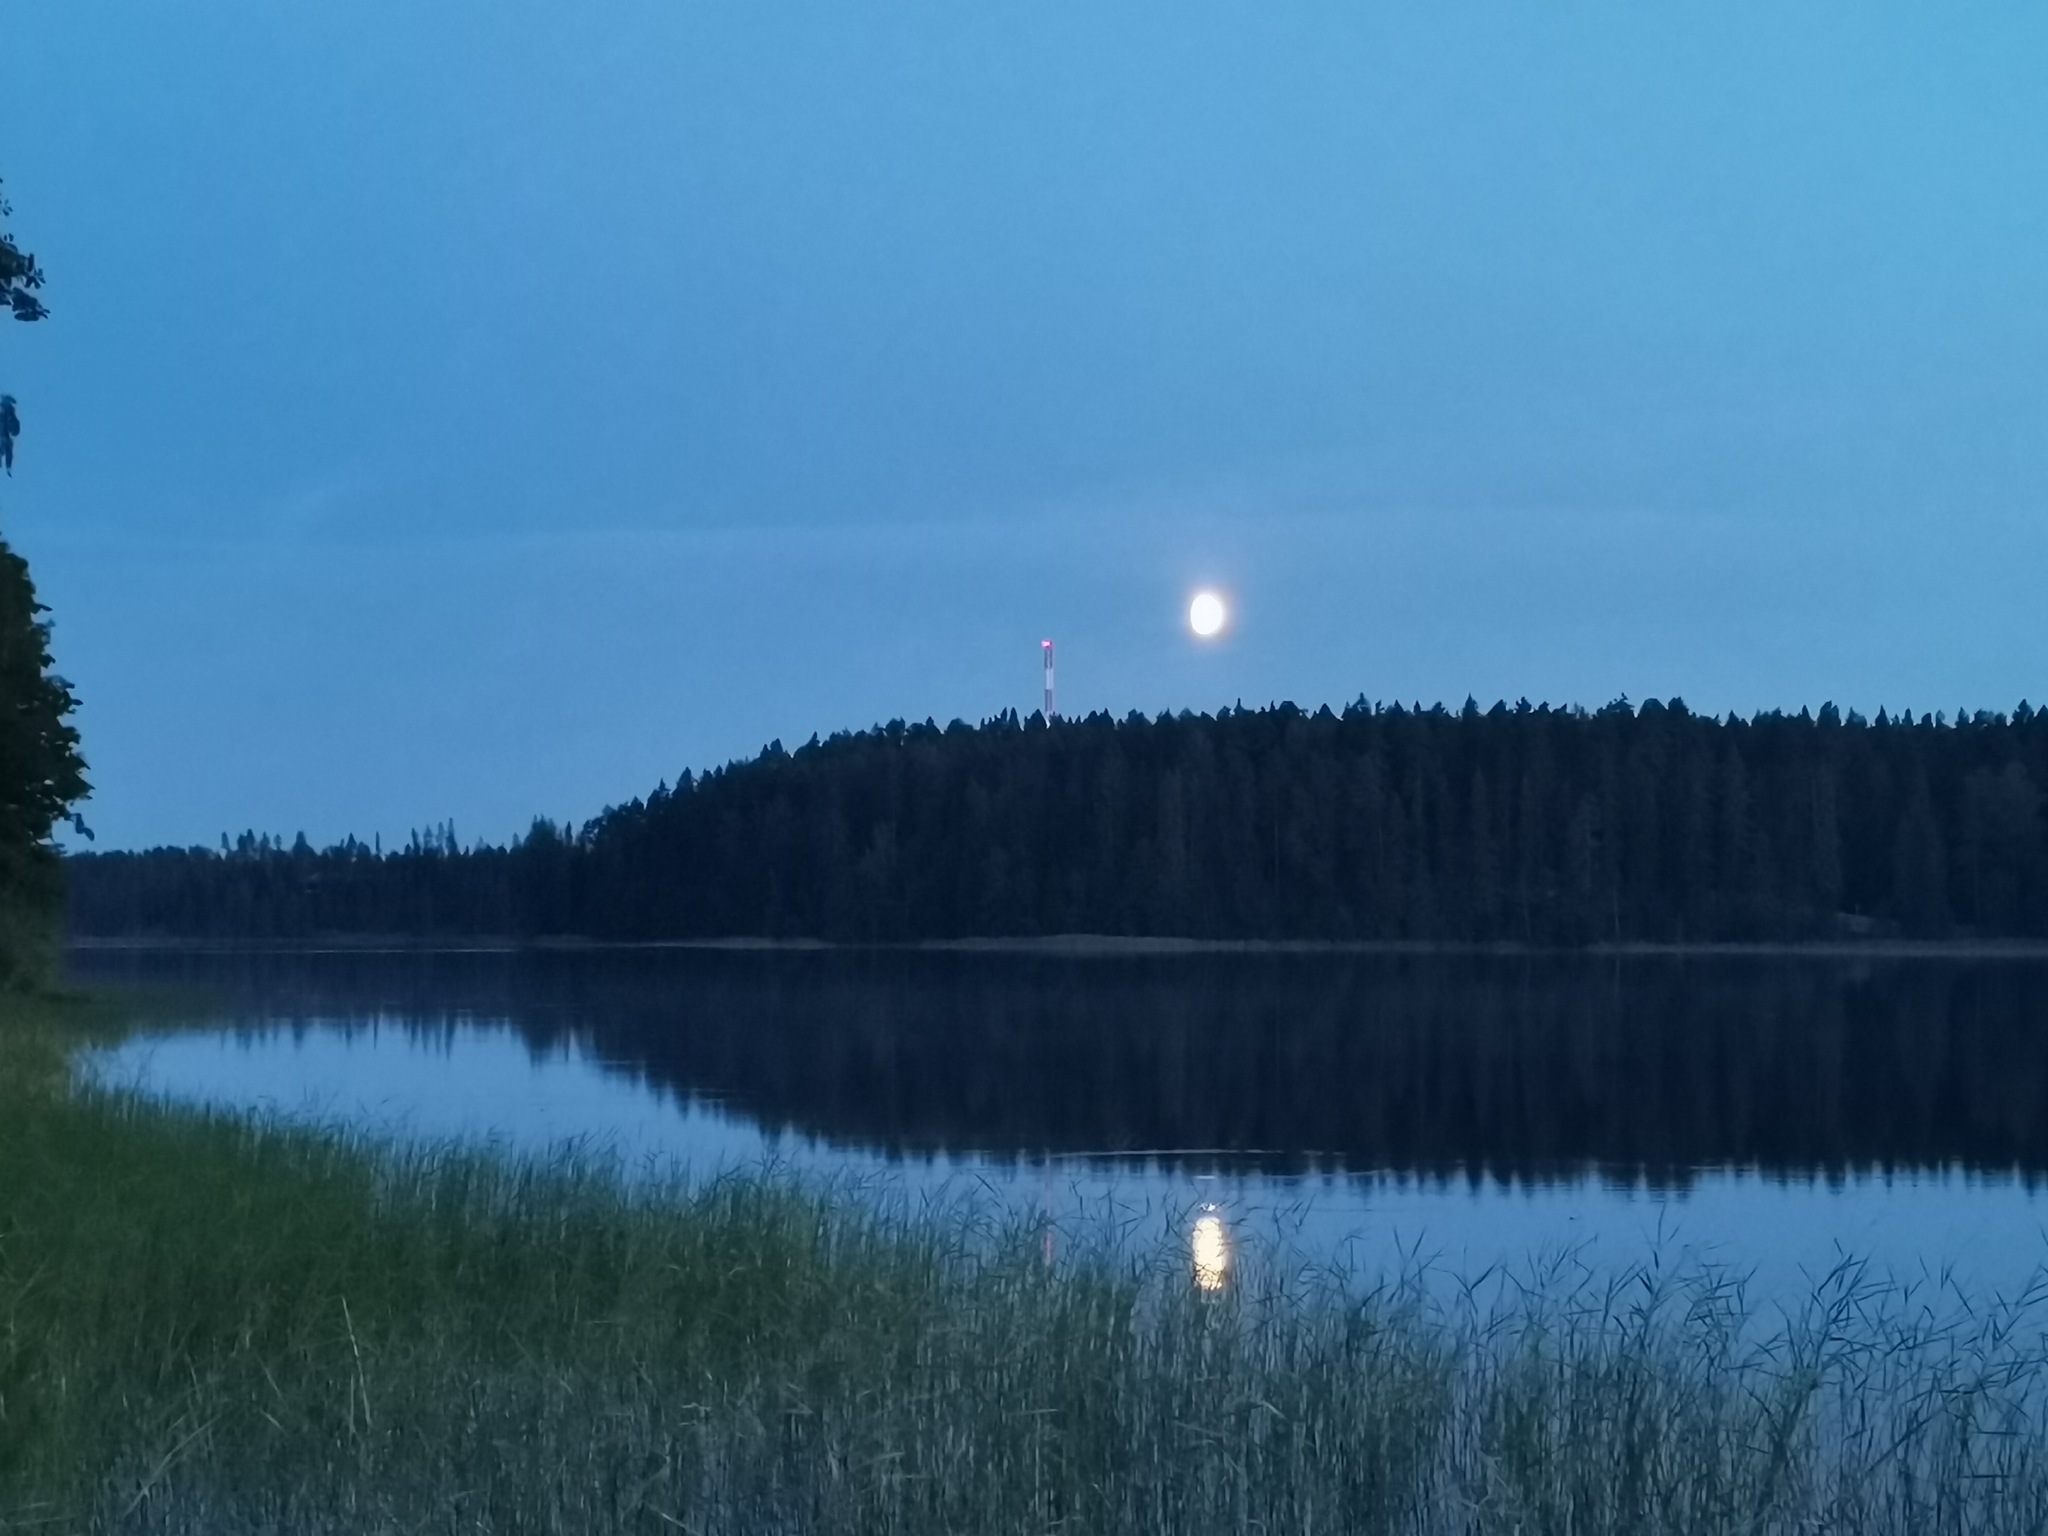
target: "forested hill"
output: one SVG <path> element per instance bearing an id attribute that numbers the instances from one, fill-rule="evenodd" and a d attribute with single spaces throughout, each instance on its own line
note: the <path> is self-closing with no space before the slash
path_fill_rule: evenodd
<path id="1" fill-rule="evenodd" d="M 1275 709 L 1043 722 L 1009 713 L 979 726 L 890 725 L 763 754 L 613 809 L 575 831 L 542 821 L 512 847 L 461 847 L 441 833 L 388 853 L 353 841 L 323 851 L 246 836 L 234 847 L 73 856 L 68 861 L 75 935 L 282 939 L 345 934 L 580 936 L 627 940 L 761 935 L 862 941 L 1068 933 L 1558 943 L 1799 939 L 1853 934 L 2048 936 L 2048 865 L 2041 832 L 2041 787 L 2048 784 L 2048 711 L 1865 719 L 1833 709 L 1720 720 L 1654 701 L 1588 710 L 1538 707 Z"/>

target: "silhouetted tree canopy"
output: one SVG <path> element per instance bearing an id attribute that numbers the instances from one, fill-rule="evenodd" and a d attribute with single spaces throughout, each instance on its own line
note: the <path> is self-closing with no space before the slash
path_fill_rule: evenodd
<path id="1" fill-rule="evenodd" d="M 460 846 L 448 827 L 388 853 L 353 840 L 323 851 L 249 834 L 230 847 L 74 857 L 73 923 L 78 934 L 290 938 L 329 934 L 584 936 L 621 941 L 748 936 L 869 941 L 1089 933 L 1207 938 L 1586 943 L 1795 940 L 1849 936 L 2048 936 L 2040 787 L 2048 781 L 2048 720 L 2023 702 L 2014 713 L 1863 717 L 1835 710 L 1714 719 L 1659 700 L 1589 710 L 1520 704 L 1427 709 L 1358 701 L 1340 713 L 1294 707 L 1043 722 L 1012 711 L 976 726 L 892 723 L 692 775 L 571 829 L 542 820 L 509 847 Z"/>
<path id="2" fill-rule="evenodd" d="M 0 298 L 15 320 L 32 321 L 47 317 L 47 309 L 37 295 L 43 284 L 43 275 L 33 255 L 22 251 L 10 233 L 0 228 Z M 11 216 L 12 208 L 0 192 L 0 218 Z"/>
<path id="3" fill-rule="evenodd" d="M 25 561 L 0 538 L 0 987 L 43 980 L 51 963 L 62 910 L 61 871 L 49 840 L 51 829 L 87 791 L 77 734 L 67 720 L 76 702 L 67 684 L 52 672 L 48 629 Z M 36 294 L 44 279 L 33 257 L 22 252 L 10 236 L 0 232 L 0 311 L 27 322 L 47 314 Z M 19 421 L 13 397 L 0 394 L 0 465 L 11 471 Z M 0 199 L 0 217 L 11 211 Z"/>

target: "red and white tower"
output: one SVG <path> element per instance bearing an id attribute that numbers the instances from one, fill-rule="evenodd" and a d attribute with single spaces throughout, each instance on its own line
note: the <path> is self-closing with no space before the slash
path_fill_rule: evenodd
<path id="1" fill-rule="evenodd" d="M 1055 687 L 1054 644 L 1050 639 L 1045 639 L 1041 645 L 1044 668 L 1044 692 L 1043 715 L 1047 725 L 1057 718 Z"/>

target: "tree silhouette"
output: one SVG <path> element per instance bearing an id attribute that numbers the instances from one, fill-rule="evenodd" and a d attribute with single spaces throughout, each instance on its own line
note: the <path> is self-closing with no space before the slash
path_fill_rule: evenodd
<path id="1" fill-rule="evenodd" d="M 0 227 L 0 305 L 16 321 L 31 322 L 46 318 L 48 311 L 38 295 L 45 278 L 33 255 L 22 250 L 4 227 Z M 0 466 L 11 476 L 20 423 L 17 402 L 11 394 L 0 393 Z M 11 206 L 0 192 L 0 220 L 12 215 Z"/>
<path id="2" fill-rule="evenodd" d="M 52 672 L 48 628 L 25 561 L 0 538 L 0 987 L 41 984 L 51 974 L 62 907 L 62 872 L 48 838 L 53 827 L 87 791 L 77 734 L 67 720 L 77 704 L 68 684 Z M 0 305 L 16 321 L 36 321 L 48 314 L 37 294 L 44 280 L 38 264 L 5 233 L 0 233 Z M 0 394 L 0 464 L 11 474 L 20 422 L 14 397 Z M 0 218 L 12 212 L 0 198 Z"/>
<path id="3" fill-rule="evenodd" d="M 428 839 L 385 855 L 353 840 L 320 854 L 249 836 L 226 851 L 172 849 L 74 858 L 74 921 L 79 933 L 288 938 L 333 933 L 553 936 L 646 940 L 752 937 L 874 942 L 1091 933 L 1212 939 L 1557 945 L 1838 940 L 1862 937 L 2048 937 L 2048 860 L 2039 801 L 2048 777 L 2048 720 L 2030 708 L 1945 722 L 1810 711 L 1719 720 L 1655 700 L 1589 710 L 1520 703 L 1450 710 L 1357 701 L 1341 712 L 1294 707 L 1044 721 L 1008 710 L 977 725 L 894 722 L 692 774 L 575 827 L 543 821 L 505 848 Z"/>

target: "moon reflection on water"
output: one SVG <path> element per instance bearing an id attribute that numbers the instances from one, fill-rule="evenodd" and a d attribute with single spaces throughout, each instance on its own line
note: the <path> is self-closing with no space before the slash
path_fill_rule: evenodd
<path id="1" fill-rule="evenodd" d="M 1219 1292 L 1227 1286 L 1231 1257 L 1228 1233 L 1220 1214 L 1211 1207 L 1204 1210 L 1193 1224 L 1190 1239 L 1193 1279 L 1197 1288 L 1206 1292 Z"/>

